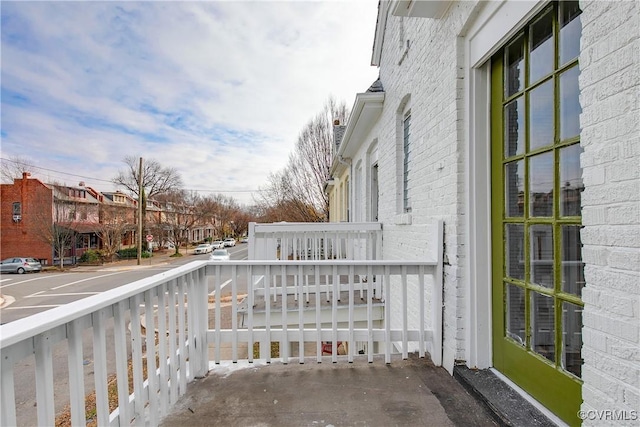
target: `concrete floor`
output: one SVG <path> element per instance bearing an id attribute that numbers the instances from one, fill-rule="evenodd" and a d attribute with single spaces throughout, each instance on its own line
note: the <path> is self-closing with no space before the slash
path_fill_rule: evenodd
<path id="1" fill-rule="evenodd" d="M 161 422 L 160 426 L 280 426 L 493 426 L 498 425 L 485 406 L 469 394 L 466 389 L 442 368 L 434 366 L 429 359 L 411 355 L 406 361 L 396 356 L 388 366 L 381 357 L 370 364 L 362 357 L 351 363 L 341 359 L 338 363 L 325 362 L 318 364 L 314 359 L 300 363 L 283 364 L 278 362 L 253 366 L 247 363 L 216 365 L 207 377 L 194 381 L 186 393 Z"/>

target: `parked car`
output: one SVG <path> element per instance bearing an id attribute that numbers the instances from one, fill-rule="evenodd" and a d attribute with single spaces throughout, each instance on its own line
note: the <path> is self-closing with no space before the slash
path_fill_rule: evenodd
<path id="1" fill-rule="evenodd" d="M 209 258 L 209 260 L 219 261 L 230 260 L 230 255 L 227 249 L 215 249 L 212 253 Z"/>
<path id="2" fill-rule="evenodd" d="M 217 240 L 212 242 L 212 247 L 215 249 L 221 249 L 225 247 L 224 242 L 221 240 Z"/>
<path id="3" fill-rule="evenodd" d="M 5 273 L 13 273 L 22 274 L 26 272 L 39 272 L 42 270 L 42 266 L 40 262 L 34 258 L 26 257 L 15 257 L 6 259 L 0 262 L 0 272 Z"/>
<path id="4" fill-rule="evenodd" d="M 248 243 L 249 240 L 248 237 L 243 237 L 238 241 L 241 243 Z"/>
<path id="5" fill-rule="evenodd" d="M 213 248 L 211 244 L 199 244 L 194 250 L 194 254 L 204 254 L 209 253 L 213 251 Z"/>
<path id="6" fill-rule="evenodd" d="M 236 245 L 236 240 L 233 238 L 226 238 L 224 241 L 224 246 L 227 247 L 232 247 Z"/>

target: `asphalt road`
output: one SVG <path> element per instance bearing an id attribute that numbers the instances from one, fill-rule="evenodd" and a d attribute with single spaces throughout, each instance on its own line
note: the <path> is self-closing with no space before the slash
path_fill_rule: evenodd
<path id="1" fill-rule="evenodd" d="M 78 300 L 126 284 L 169 270 L 196 260 L 207 260 L 209 255 L 195 255 L 189 254 L 180 258 L 168 258 L 172 262 L 155 265 L 143 266 L 144 268 L 119 269 L 114 271 L 108 264 L 95 271 L 81 271 L 74 269 L 69 272 L 45 272 L 19 275 L 15 274 L 0 274 L 0 293 L 4 299 L 0 313 L 0 323 L 3 324 Z M 247 244 L 228 248 L 233 260 L 247 259 Z M 212 280 L 208 287 L 213 290 Z"/>
<path id="2" fill-rule="evenodd" d="M 0 320 L 3 324 L 63 305 L 134 281 L 160 273 L 195 260 L 207 260 L 209 255 L 189 255 L 175 259 L 168 263 L 111 271 L 108 265 L 93 271 L 47 272 L 21 275 L 13 274 L 0 274 L 0 292 L 4 300 L 0 313 Z M 35 390 L 35 358 L 31 356 L 17 362 L 14 368 L 15 396 L 17 404 L 18 425 L 37 425 Z M 68 375 L 66 343 L 60 343 L 53 348 L 54 384 L 54 396 L 56 413 L 60 413 L 68 402 L 69 391 L 67 381 Z M 93 390 L 93 346 L 91 330 L 85 332 L 83 355 L 85 370 L 85 391 Z M 247 259 L 247 245 L 239 245 L 230 249 L 231 259 Z M 111 323 L 106 329 L 106 342 L 113 342 L 113 329 Z M 109 373 L 115 372 L 115 366 L 107 366 Z M 209 289 L 213 291 L 213 280 L 210 280 Z"/>

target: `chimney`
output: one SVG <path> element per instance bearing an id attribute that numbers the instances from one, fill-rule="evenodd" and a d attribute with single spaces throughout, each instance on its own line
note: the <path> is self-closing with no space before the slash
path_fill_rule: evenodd
<path id="1" fill-rule="evenodd" d="M 31 175 L 29 172 L 23 172 L 22 175 L 22 179 L 24 180 L 28 179 Z"/>
<path id="2" fill-rule="evenodd" d="M 337 152 L 345 132 L 346 126 L 344 125 L 340 125 L 340 121 L 339 119 L 335 119 L 333 123 L 333 131 L 334 143 L 336 152 Z"/>

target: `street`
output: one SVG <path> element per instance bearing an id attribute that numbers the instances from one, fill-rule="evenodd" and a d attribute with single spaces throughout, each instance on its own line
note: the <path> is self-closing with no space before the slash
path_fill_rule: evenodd
<path id="1" fill-rule="evenodd" d="M 144 266 L 144 268 L 133 267 L 114 270 L 110 265 L 106 264 L 96 271 L 78 271 L 74 269 L 69 272 L 46 272 L 20 275 L 16 274 L 0 274 L 0 293 L 5 301 L 0 310 L 0 323 L 3 324 L 78 300 L 126 284 L 160 273 L 196 260 L 207 260 L 210 254 L 198 255 L 189 254 L 180 258 L 172 259 L 170 263 Z M 247 244 L 228 248 L 231 255 L 231 259 L 240 260 L 247 258 Z M 213 283 L 209 283 L 209 292 L 213 292 Z"/>

